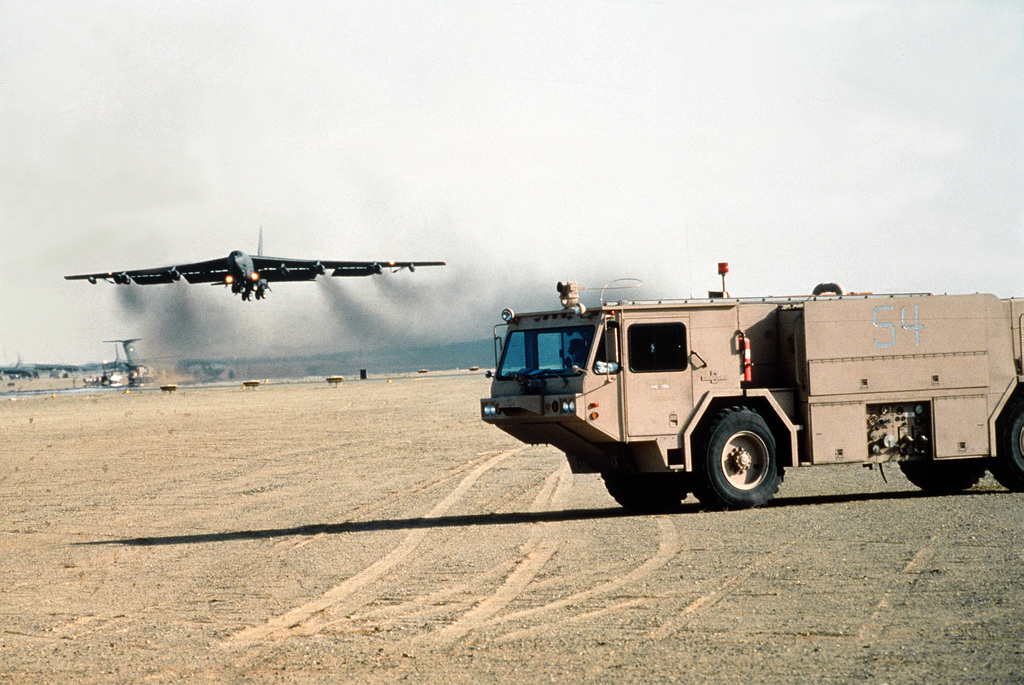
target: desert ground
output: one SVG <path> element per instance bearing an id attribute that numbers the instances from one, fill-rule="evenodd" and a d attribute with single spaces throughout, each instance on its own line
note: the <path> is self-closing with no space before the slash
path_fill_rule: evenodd
<path id="1" fill-rule="evenodd" d="M 1024 495 L 1007 492 L 990 478 L 959 496 L 922 495 L 892 467 L 881 475 L 856 466 L 788 470 L 780 494 L 768 507 L 744 511 L 708 511 L 689 499 L 678 513 L 631 515 L 614 504 L 596 475 L 571 475 L 561 454 L 548 446 L 525 446 L 479 420 L 479 400 L 490 387 L 481 373 L 372 380 L 194 388 L 0 398 L 0 683 L 340 682 L 849 683 L 1007 683 L 1024 681 Z"/>

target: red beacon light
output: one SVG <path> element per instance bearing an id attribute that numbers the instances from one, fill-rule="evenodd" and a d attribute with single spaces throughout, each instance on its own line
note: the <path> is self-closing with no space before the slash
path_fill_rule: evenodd
<path id="1" fill-rule="evenodd" d="M 729 264 L 726 262 L 718 262 L 718 273 L 721 277 L 722 281 L 722 289 L 720 293 L 708 293 L 711 298 L 719 297 L 725 298 L 729 296 L 726 290 L 726 276 L 729 272 Z"/>

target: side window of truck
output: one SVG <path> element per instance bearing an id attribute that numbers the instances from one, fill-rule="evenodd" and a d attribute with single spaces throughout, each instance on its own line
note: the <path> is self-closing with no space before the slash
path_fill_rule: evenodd
<path id="1" fill-rule="evenodd" d="M 686 341 L 686 330 L 683 323 L 658 323 L 654 324 L 635 324 L 629 327 L 627 333 L 630 370 L 634 372 L 676 371 L 686 370 L 687 366 Z"/>
<path id="2" fill-rule="evenodd" d="M 593 371 L 598 374 L 617 374 L 620 369 L 619 363 L 615 361 L 609 361 L 607 351 L 605 335 L 602 335 L 599 340 L 594 362 Z"/>

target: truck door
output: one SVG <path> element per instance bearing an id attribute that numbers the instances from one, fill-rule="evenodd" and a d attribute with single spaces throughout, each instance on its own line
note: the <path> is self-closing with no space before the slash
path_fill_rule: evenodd
<path id="1" fill-rule="evenodd" d="M 623 389 L 625 401 L 626 433 L 631 438 L 662 436 L 678 433 L 692 406 L 692 388 L 688 359 L 688 320 L 677 316 L 670 319 L 645 319 L 627 323 L 623 337 L 625 342 Z"/>

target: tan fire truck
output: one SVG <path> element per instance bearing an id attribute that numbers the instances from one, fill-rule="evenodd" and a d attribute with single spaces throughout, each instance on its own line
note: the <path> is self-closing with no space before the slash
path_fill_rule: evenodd
<path id="1" fill-rule="evenodd" d="M 480 401 L 483 420 L 529 444 L 551 444 L 565 453 L 574 473 L 600 473 L 610 494 L 625 508 L 656 511 L 676 506 L 690 493 L 709 506 L 735 508 L 764 505 L 776 494 L 786 468 L 832 464 L 896 462 L 910 482 L 928 491 L 953 492 L 972 487 L 989 469 L 1000 484 L 1014 491 L 1024 491 L 1024 377 L 1021 366 L 1024 299 L 999 299 L 993 295 L 843 294 L 835 284 L 820 285 L 812 296 L 742 299 L 715 292 L 707 299 L 607 302 L 589 310 L 580 303 L 576 283 L 559 283 L 562 309 L 526 314 L 505 310 L 495 332 L 496 363 L 490 396 Z"/>

